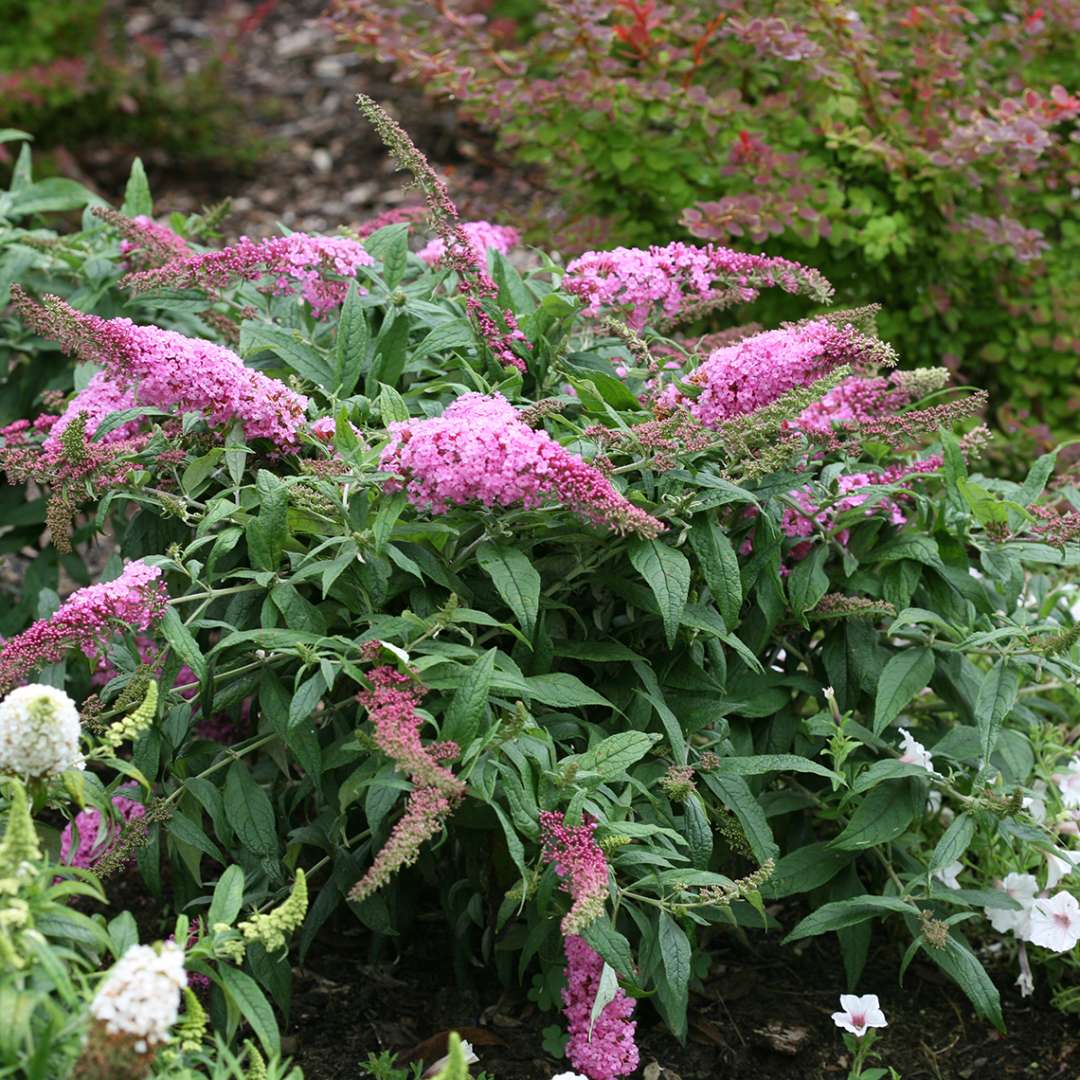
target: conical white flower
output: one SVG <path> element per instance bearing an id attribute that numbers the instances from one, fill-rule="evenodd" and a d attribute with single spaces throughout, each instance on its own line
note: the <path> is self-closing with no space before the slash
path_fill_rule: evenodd
<path id="1" fill-rule="evenodd" d="M 133 1037 L 135 1050 L 143 1054 L 154 1046 L 167 1040 L 171 1026 L 176 1022 L 181 1004 L 181 991 L 187 984 L 187 975 L 184 969 L 184 951 L 175 942 L 166 942 L 158 951 L 147 945 L 132 945 L 109 972 L 99 987 L 90 1007 L 90 1014 L 103 1025 L 108 1034 Z"/>
<path id="2" fill-rule="evenodd" d="M 39 778 L 58 774 L 73 768 L 82 768 L 84 764 L 79 747 L 81 728 L 78 710 L 73 700 L 61 690 L 41 684 L 30 684 L 12 690 L 0 704 L 0 774 Z"/>

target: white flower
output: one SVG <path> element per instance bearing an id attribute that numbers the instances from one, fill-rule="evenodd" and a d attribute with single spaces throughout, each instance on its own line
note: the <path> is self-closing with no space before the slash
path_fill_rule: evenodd
<path id="1" fill-rule="evenodd" d="M 588 1078 L 579 1073 L 565 1072 L 552 1077 L 552 1080 L 588 1080 Z"/>
<path id="2" fill-rule="evenodd" d="M 1046 886 L 1048 890 L 1056 887 L 1060 881 L 1071 874 L 1076 867 L 1080 866 L 1080 851 L 1074 851 L 1058 848 L 1046 853 L 1047 865 L 1047 879 Z"/>
<path id="3" fill-rule="evenodd" d="M 450 1060 L 449 1053 L 432 1064 L 424 1073 L 424 1077 L 433 1077 L 438 1075 L 448 1064 Z M 461 1047 L 467 1065 L 476 1064 L 479 1060 L 470 1042 L 466 1040 L 461 1040 Z"/>
<path id="4" fill-rule="evenodd" d="M 923 745 L 914 739 L 907 729 L 900 729 L 901 748 L 903 753 L 899 760 L 904 763 L 920 766 L 930 772 L 934 771 L 932 756 Z"/>
<path id="5" fill-rule="evenodd" d="M 1080 942 L 1080 902 L 1070 893 L 1062 891 L 1049 899 L 1044 898 L 1036 900 L 1032 907 L 1030 918 L 1030 938 L 1032 943 L 1059 953 L 1068 952 Z"/>
<path id="6" fill-rule="evenodd" d="M 79 747 L 81 728 L 78 710 L 73 700 L 61 690 L 41 684 L 30 684 L 11 691 L 0 704 L 0 773 L 36 778 L 59 774 L 69 769 L 85 767 Z"/>
<path id="7" fill-rule="evenodd" d="M 1025 944 L 1022 940 L 1019 944 L 1018 957 L 1020 968 L 1020 973 L 1015 982 L 1023 999 L 1034 993 L 1035 984 Z"/>
<path id="8" fill-rule="evenodd" d="M 951 890 L 959 890 L 961 886 L 958 881 L 959 874 L 963 871 L 964 867 L 962 862 L 957 860 L 934 872 L 932 876 Z"/>
<path id="9" fill-rule="evenodd" d="M 1020 910 L 988 907 L 984 910 L 994 929 L 1001 933 L 1013 932 L 1021 940 L 1029 940 L 1031 907 L 1038 889 L 1037 881 L 1032 874 L 1009 873 L 998 887 L 1021 906 Z"/>
<path id="10" fill-rule="evenodd" d="M 133 1036 L 136 1051 L 142 1053 L 167 1039 L 170 1028 L 177 1019 L 181 1001 L 181 991 L 188 981 L 184 966 L 184 950 L 174 942 L 166 942 L 159 951 L 147 945 L 132 945 L 108 973 L 100 985 L 90 1007 L 90 1014 L 103 1025 L 109 1035 Z"/>
<path id="11" fill-rule="evenodd" d="M 1032 818 L 1038 823 L 1044 823 L 1047 813 L 1045 799 L 1048 785 L 1042 780 L 1036 780 L 1032 785 L 1033 796 L 1024 797 L 1022 803 L 1023 809 L 1028 811 Z"/>
<path id="12" fill-rule="evenodd" d="M 1080 808 L 1080 757 L 1074 757 L 1064 773 L 1054 773 L 1053 780 L 1059 789 L 1062 801 L 1067 808 Z"/>
<path id="13" fill-rule="evenodd" d="M 845 1011 L 833 1013 L 832 1018 L 836 1026 L 858 1037 L 865 1035 L 868 1028 L 879 1028 L 887 1026 L 887 1021 L 879 1005 L 879 999 L 874 994 L 860 996 L 852 995 L 840 995 L 841 1008 Z"/>

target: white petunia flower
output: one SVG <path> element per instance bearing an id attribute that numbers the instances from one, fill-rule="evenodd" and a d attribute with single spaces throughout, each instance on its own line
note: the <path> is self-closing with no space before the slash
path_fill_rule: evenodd
<path id="1" fill-rule="evenodd" d="M 1048 890 L 1055 888 L 1064 878 L 1069 876 L 1076 867 L 1080 866 L 1080 852 L 1058 848 L 1051 852 L 1046 852 L 1047 866 L 1047 879 L 1046 886 Z"/>
<path id="2" fill-rule="evenodd" d="M 962 862 L 957 860 L 941 868 L 933 873 L 933 877 L 939 881 L 951 890 L 959 890 L 961 886 L 958 881 L 959 874 L 963 871 L 964 867 Z"/>
<path id="3" fill-rule="evenodd" d="M 931 755 L 922 744 L 915 740 L 908 730 L 900 729 L 901 749 L 903 753 L 899 760 L 904 763 L 920 766 L 930 772 L 934 772 L 933 760 Z"/>
<path id="4" fill-rule="evenodd" d="M 1035 900 L 1031 910 L 1029 940 L 1034 944 L 1062 953 L 1072 950 L 1080 940 L 1080 902 L 1070 893 L 1062 891 L 1051 897 Z"/>
<path id="5" fill-rule="evenodd" d="M 40 778 L 59 774 L 69 769 L 85 767 L 79 747 L 81 729 L 79 713 L 73 700 L 60 689 L 40 684 L 30 684 L 12 690 L 0 704 L 0 774 L 13 774 L 21 777 Z"/>
<path id="6" fill-rule="evenodd" d="M 1029 940 L 1031 907 L 1038 889 L 1037 881 L 1032 874 L 1009 873 L 997 887 L 1012 899 L 1021 905 L 1021 909 L 1010 909 L 989 907 L 983 908 L 994 929 L 1001 933 L 1013 932 L 1020 940 Z"/>
<path id="7" fill-rule="evenodd" d="M 1045 798 L 1047 791 L 1047 786 L 1044 780 L 1036 780 L 1032 785 L 1032 796 L 1023 797 L 1022 808 L 1027 811 L 1037 823 L 1043 823 L 1046 819 L 1047 814 Z"/>
<path id="8" fill-rule="evenodd" d="M 1053 779 L 1060 792 L 1062 801 L 1067 808 L 1080 808 L 1080 757 L 1074 757 L 1064 772 L 1054 774 Z"/>
<path id="9" fill-rule="evenodd" d="M 552 1077 L 552 1080 L 588 1080 L 588 1078 L 581 1074 L 572 1072 L 564 1072 Z"/>
<path id="10" fill-rule="evenodd" d="M 181 1002 L 181 992 L 188 982 L 184 966 L 184 950 L 174 942 L 166 942 L 159 951 L 147 945 L 132 945 L 107 974 L 100 985 L 90 1006 L 90 1014 L 103 1025 L 108 1034 L 132 1037 L 137 1052 L 144 1053 L 154 1046 L 167 1040 L 171 1026 L 176 1022 Z"/>
<path id="11" fill-rule="evenodd" d="M 844 994 L 840 996 L 841 1012 L 832 1013 L 832 1018 L 836 1026 L 860 1038 L 866 1034 L 868 1028 L 879 1028 L 887 1026 L 887 1021 L 879 1005 L 879 998 L 874 994 L 860 996 Z"/>

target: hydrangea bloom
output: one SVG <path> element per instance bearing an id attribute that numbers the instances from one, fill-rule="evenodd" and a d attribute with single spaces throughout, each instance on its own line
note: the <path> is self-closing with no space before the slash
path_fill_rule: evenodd
<path id="1" fill-rule="evenodd" d="M 349 283 L 360 267 L 373 265 L 374 260 L 358 241 L 343 237 L 323 237 L 294 232 L 290 235 L 257 241 L 244 237 L 230 247 L 198 254 L 187 254 L 160 267 L 141 271 L 127 277 L 124 283 L 137 292 L 156 287 L 222 289 L 238 280 L 249 281 L 272 278 L 271 292 L 276 295 L 288 294 L 299 288 L 318 319 L 345 301 Z M 339 278 L 328 278 L 326 274 L 336 274 Z"/>
<path id="2" fill-rule="evenodd" d="M 846 994 L 839 997 L 842 1011 L 831 1014 L 836 1026 L 860 1038 L 864 1036 L 869 1028 L 881 1028 L 887 1026 L 887 1021 L 880 1007 L 878 997 L 872 994 L 860 996 Z"/>
<path id="3" fill-rule="evenodd" d="M 1028 938 L 1032 943 L 1059 953 L 1071 951 L 1080 941 L 1080 902 L 1070 893 L 1061 891 L 1051 898 L 1034 899 L 1030 913 L 1030 926 Z"/>
<path id="4" fill-rule="evenodd" d="M 66 865 L 89 868 L 111 850 L 120 834 L 122 826 L 115 822 L 106 822 L 100 811 L 93 807 L 88 807 L 77 815 L 74 820 L 66 825 L 61 835 L 60 850 L 60 862 Z M 124 824 L 145 816 L 145 805 L 120 794 L 112 796 L 112 803 Z M 74 843 L 76 830 L 78 835 L 78 844 Z"/>
<path id="5" fill-rule="evenodd" d="M 823 303 L 831 296 L 832 288 L 820 273 L 784 259 L 741 253 L 715 245 L 697 246 L 678 242 L 644 249 L 620 247 L 610 251 L 590 251 L 573 260 L 567 267 L 561 285 L 586 303 L 585 314 L 595 314 L 605 307 L 627 308 L 629 325 L 641 329 L 655 308 L 665 320 L 672 320 L 704 307 L 720 307 L 755 299 L 761 287 L 778 286 L 791 293 L 806 293 Z"/>
<path id="6" fill-rule="evenodd" d="M 381 456 L 380 467 L 403 477 L 403 482 L 391 481 L 389 488 L 403 487 L 413 503 L 441 514 L 450 506 L 478 502 L 487 507 L 521 504 L 531 509 L 554 497 L 595 524 L 604 524 L 616 530 L 654 537 L 664 530 L 664 525 L 626 500 L 597 469 L 562 447 L 543 430 L 534 430 L 522 421 L 512 405 L 502 396 L 466 393 L 445 409 L 441 417 L 391 423 L 391 439 Z"/>
<path id="7" fill-rule="evenodd" d="M 225 425 L 239 419 L 248 438 L 264 437 L 282 445 L 294 445 L 308 401 L 283 383 L 245 366 L 239 357 L 223 346 L 152 326 L 140 326 L 125 318 L 105 319 L 77 311 L 58 297 L 46 296 L 43 309 L 32 303 L 22 290 L 13 289 L 13 298 L 24 319 L 36 331 L 57 341 L 63 350 L 100 365 L 116 393 L 132 390 L 136 403 L 177 412 L 198 411 L 213 425 Z M 68 423 L 77 413 L 69 409 L 59 423 Z M 97 393 L 103 395 L 107 392 L 99 382 Z"/>
<path id="8" fill-rule="evenodd" d="M 731 418 L 748 414 L 773 402 L 790 390 L 811 385 L 841 365 L 862 366 L 890 361 L 891 357 L 886 346 L 850 325 L 839 325 L 828 319 L 818 319 L 761 333 L 713 351 L 703 363 L 689 375 L 687 381 L 701 387 L 703 392 L 687 403 L 688 408 L 705 425 L 714 427 Z"/>
<path id="9" fill-rule="evenodd" d="M 0 704 L 0 774 L 32 778 L 41 778 L 59 774 L 69 769 L 84 767 L 79 745 L 81 730 L 79 712 L 73 700 L 60 689 L 40 684 L 31 684 L 13 689 Z"/>
<path id="10" fill-rule="evenodd" d="M 608 868 L 605 856 L 593 836 L 598 823 L 588 818 L 579 826 L 565 826 L 561 815 L 556 812 L 541 812 L 540 821 L 544 861 L 554 864 L 557 875 L 563 879 L 562 888 L 571 894 L 572 904 L 561 924 L 564 935 L 577 935 L 603 913 L 604 904 L 608 894 Z"/>
<path id="11" fill-rule="evenodd" d="M 174 943 L 165 943 L 158 951 L 147 945 L 132 945 L 102 980 L 90 1006 L 90 1015 L 102 1025 L 108 1035 L 125 1037 L 132 1040 L 135 1051 L 143 1053 L 168 1039 L 169 1030 L 178 1018 L 182 990 L 187 984 L 183 950 Z"/>
<path id="12" fill-rule="evenodd" d="M 416 710 L 424 691 L 406 676 L 389 667 L 379 667 L 368 673 L 373 689 L 358 693 L 357 699 L 368 711 L 375 728 L 375 742 L 408 775 L 415 786 L 407 800 L 405 811 L 367 872 L 350 890 L 349 899 L 362 900 L 384 885 L 398 870 L 415 863 L 423 844 L 441 829 L 445 820 L 464 796 L 466 786 L 438 761 L 458 757 L 459 749 L 453 741 L 423 746 L 419 734 L 423 719 Z"/>
<path id="13" fill-rule="evenodd" d="M 80 647 L 86 656 L 96 658 L 114 623 L 124 624 L 136 630 L 145 630 L 163 615 L 167 598 L 161 579 L 161 569 L 136 560 L 128 564 L 118 578 L 75 591 L 51 617 L 35 622 L 28 629 L 5 642 L 0 654 L 0 691 L 13 686 L 40 664 L 58 662 L 70 648 Z"/>
<path id="14" fill-rule="evenodd" d="M 463 222 L 460 226 L 474 253 L 476 262 L 486 265 L 486 252 L 492 249 L 505 255 L 519 243 L 520 233 L 512 227 L 498 225 L 485 221 Z M 419 258 L 432 266 L 437 263 L 445 256 L 446 244 L 442 237 L 435 237 L 430 241 L 417 253 Z"/>
<path id="15" fill-rule="evenodd" d="M 1038 884 L 1033 875 L 1013 872 L 1008 874 L 999 886 L 1000 890 L 1020 905 L 1019 909 L 988 907 L 984 910 L 993 928 L 1000 933 L 1013 932 L 1018 939 L 1027 940 L 1030 934 L 1030 920 L 1032 905 L 1038 890 Z"/>
<path id="16" fill-rule="evenodd" d="M 574 1068 L 579 1070 L 590 1080 L 610 1080 L 633 1073 L 639 1064 L 639 1053 L 635 1042 L 636 1022 L 630 1019 L 634 1009 L 634 1001 L 620 988 L 593 1023 L 592 1010 L 596 997 L 604 964 L 602 959 L 579 935 L 565 938 L 567 984 L 562 996 L 569 1035 L 566 1054 Z"/>

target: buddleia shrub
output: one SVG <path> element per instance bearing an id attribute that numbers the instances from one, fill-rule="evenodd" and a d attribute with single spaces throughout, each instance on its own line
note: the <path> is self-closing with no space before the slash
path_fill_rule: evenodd
<path id="1" fill-rule="evenodd" d="M 1076 187 L 1080 174 L 1072 41 L 1079 12 L 1075 4 L 1000 4 L 962 10 L 950 4 L 860 3 L 841 5 L 774 2 L 752 6 L 626 0 L 531 4 L 531 13 L 480 3 L 433 4 L 423 0 L 331 0 L 331 19 L 343 39 L 396 66 L 399 77 L 452 100 L 463 116 L 493 131 L 507 156 L 536 170 L 544 192 L 556 192 L 564 205 L 565 237 L 572 243 L 666 243 L 681 227 L 699 239 L 744 245 L 812 262 L 835 284 L 842 303 L 888 302 L 881 326 L 909 364 L 947 364 L 993 392 L 996 405 L 1031 410 L 1034 424 L 1074 431 L 1080 387 L 1075 377 L 1080 321 L 1070 270 L 1077 253 Z M 538 201 L 540 239 L 551 217 L 546 195 Z M 787 300 L 771 309 L 773 319 L 797 317 Z"/>
<path id="2" fill-rule="evenodd" d="M 547 1009 L 564 1008 L 569 1064 L 592 1079 L 628 1074 L 637 1062 L 633 1017 L 655 1010 L 680 1039 L 717 930 L 837 937 L 843 959 L 821 970 L 839 989 L 858 987 L 872 941 L 938 966 L 996 1026 L 1006 1022 L 984 945 L 1033 983 L 1064 989 L 1075 975 L 1077 765 L 1070 740 L 1077 703 L 1078 494 L 1052 451 L 1011 482 L 983 475 L 985 394 L 949 384 L 948 371 L 901 372 L 871 308 L 826 310 L 786 324 L 685 336 L 681 322 L 781 291 L 819 309 L 832 294 L 823 274 L 784 259 L 690 244 L 586 253 L 573 261 L 517 247 L 512 233 L 460 220 L 443 184 L 401 129 L 371 101 L 360 107 L 426 197 L 430 219 L 324 238 L 295 234 L 219 248 L 196 243 L 130 270 L 120 286 L 166 314 L 205 310 L 221 341 L 83 308 L 37 285 L 13 291 L 16 317 L 94 373 L 57 411 L 6 431 L 0 466 L 48 491 L 54 532 L 84 552 L 81 529 L 114 537 L 106 571 L 0 649 L 0 694 L 45 677 L 79 703 L 86 784 L 118 827 L 116 852 L 84 854 L 106 882 L 134 857 L 145 888 L 205 928 L 194 962 L 253 1026 L 269 1024 L 248 983 L 288 1010 L 290 961 L 330 946 L 345 929 L 431 945 L 430 917 L 442 918 L 455 965 L 482 965 Z M 39 713 L 16 697 L 12 768 L 26 768 L 23 731 Z M 58 814 L 76 816 L 55 775 L 38 779 Z"/>

